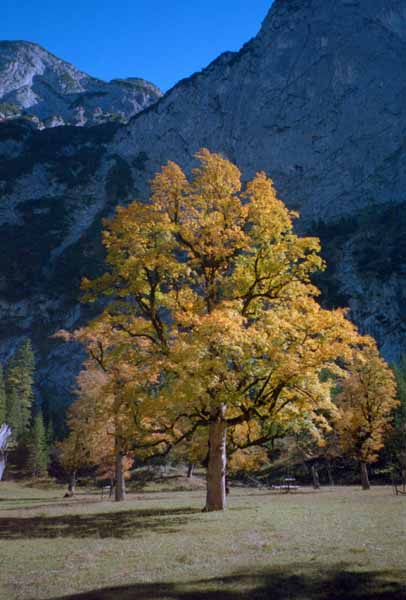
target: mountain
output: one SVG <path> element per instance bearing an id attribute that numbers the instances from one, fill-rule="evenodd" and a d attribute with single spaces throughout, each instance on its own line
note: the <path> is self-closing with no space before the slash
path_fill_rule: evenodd
<path id="1" fill-rule="evenodd" d="M 202 146 L 220 152 L 238 164 L 247 179 L 260 169 L 270 174 L 282 199 L 302 215 L 297 228 L 320 235 L 330 269 L 317 281 L 323 291 L 322 302 L 329 306 L 350 306 L 350 315 L 364 331 L 376 336 L 387 359 L 396 360 L 406 349 L 406 91 L 406 0 L 276 0 L 256 37 L 236 53 L 225 53 L 201 72 L 177 84 L 164 97 L 124 125 L 111 123 L 91 128 L 60 127 L 37 132 L 28 122 L 10 121 L 0 126 L 0 307 L 2 338 L 0 351 L 4 357 L 27 335 L 33 339 L 40 361 L 40 386 L 42 398 L 54 404 L 66 395 L 83 358 L 79 349 L 49 337 L 61 327 L 74 328 L 91 316 L 91 308 L 78 303 L 81 276 L 93 276 L 103 269 L 103 254 L 100 243 L 101 218 L 111 215 L 117 204 L 148 197 L 148 180 L 165 161 L 172 158 L 188 171 L 194 166 L 193 153 Z"/>
<path id="2" fill-rule="evenodd" d="M 115 79 L 108 83 L 94 78 L 80 71 L 70 64 L 58 58 L 37 44 L 20 41 L 0 41 L 0 119 L 10 119 L 23 115 L 31 120 L 38 128 L 53 127 L 63 125 L 92 126 L 113 120 L 125 121 L 157 101 L 162 95 L 161 91 L 151 83 L 139 78 Z"/>

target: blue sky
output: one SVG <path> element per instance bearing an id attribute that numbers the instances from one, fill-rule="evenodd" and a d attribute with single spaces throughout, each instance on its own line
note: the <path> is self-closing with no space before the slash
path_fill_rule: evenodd
<path id="1" fill-rule="evenodd" d="M 55 54 L 94 76 L 108 80 L 116 77 L 139 76 L 151 80 L 166 91 L 180 79 L 200 70 L 225 50 L 237 50 L 257 32 L 273 0 L 132 0 L 118 0 L 114 2 L 102 0 L 1 0 L 0 39 L 7 40 L 19 39 L 37 42 Z"/>

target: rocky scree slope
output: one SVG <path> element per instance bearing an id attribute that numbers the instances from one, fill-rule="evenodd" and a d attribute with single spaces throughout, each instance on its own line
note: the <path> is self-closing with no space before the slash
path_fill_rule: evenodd
<path id="1" fill-rule="evenodd" d="M 40 388 L 43 399 L 54 402 L 69 390 L 81 359 L 78 349 L 51 339 L 49 335 L 61 327 L 74 327 L 89 318 L 91 310 L 78 302 L 80 277 L 101 272 L 103 256 L 99 237 L 101 217 L 112 214 L 115 204 L 148 197 L 148 180 L 167 159 L 175 160 L 188 171 L 193 165 L 193 153 L 203 145 L 235 161 L 248 179 L 259 169 L 271 174 L 280 196 L 290 207 L 301 211 L 300 230 L 320 235 L 330 268 L 319 280 L 325 305 L 351 307 L 350 315 L 363 330 L 376 336 L 388 360 L 396 359 L 405 348 L 406 332 L 405 240 L 406 234 L 406 2 L 402 0 L 276 0 L 257 36 L 236 53 L 225 53 L 201 72 L 179 83 L 154 105 L 136 116 L 126 125 L 108 125 L 87 129 L 61 127 L 39 132 L 23 122 L 9 122 L 0 127 L 0 314 L 3 331 L 1 351 L 5 357 L 27 334 L 33 338 L 41 358 Z"/>
<path id="2" fill-rule="evenodd" d="M 96 79 L 80 71 L 70 64 L 58 58 L 37 44 L 17 41 L 0 41 L 0 119 L 11 119 L 22 116 L 31 120 L 38 128 L 53 127 L 63 125 L 90 126 L 114 120 L 125 122 L 131 117 L 157 101 L 162 95 L 161 91 L 151 83 L 139 78 L 117 79 L 107 82 Z"/>

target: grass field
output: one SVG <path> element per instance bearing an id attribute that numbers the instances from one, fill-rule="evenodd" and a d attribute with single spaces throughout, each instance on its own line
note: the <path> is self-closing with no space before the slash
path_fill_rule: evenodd
<path id="1" fill-rule="evenodd" d="M 82 494 L 76 499 L 64 501 L 62 489 L 42 490 L 5 482 L 0 484 L 0 600 L 75 598 L 105 600 L 192 600 L 291 599 L 310 600 L 361 599 L 406 600 L 406 498 L 393 496 L 390 488 L 383 486 L 364 493 L 357 488 L 326 488 L 318 492 L 303 490 L 290 495 L 252 489 L 232 488 L 227 513 L 201 513 L 205 491 L 199 488 L 191 492 L 162 491 L 133 493 L 124 505 L 100 500 L 100 494 Z"/>

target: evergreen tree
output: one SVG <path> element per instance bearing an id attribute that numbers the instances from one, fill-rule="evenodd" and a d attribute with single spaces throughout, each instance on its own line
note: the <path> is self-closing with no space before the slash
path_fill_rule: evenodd
<path id="1" fill-rule="evenodd" d="M 2 365 L 0 365 L 0 426 L 6 422 L 6 394 L 4 378 Z"/>
<path id="2" fill-rule="evenodd" d="M 30 474 L 35 477 L 38 477 L 46 475 L 49 461 L 49 452 L 46 432 L 42 412 L 38 412 L 33 418 L 31 428 L 28 436 L 27 447 L 28 452 L 27 463 L 27 469 Z"/>
<path id="3" fill-rule="evenodd" d="M 9 386 L 7 381 L 6 388 L 6 423 L 10 426 L 12 433 L 12 439 L 14 447 L 17 440 L 22 440 L 23 432 L 21 414 L 20 408 L 20 404 L 17 392 L 13 387 Z"/>
<path id="4" fill-rule="evenodd" d="M 49 418 L 46 430 L 46 434 L 47 442 L 49 448 L 54 445 L 55 437 L 55 433 L 52 418 Z"/>
<path id="5" fill-rule="evenodd" d="M 397 384 L 397 396 L 399 403 L 394 412 L 393 428 L 388 437 L 388 449 L 393 462 L 400 467 L 402 474 L 402 479 L 406 484 L 406 355 L 403 355 L 399 365 L 394 368 Z"/>
<path id="6" fill-rule="evenodd" d="M 33 398 L 33 388 L 35 361 L 34 354 L 32 350 L 31 342 L 28 339 L 17 351 L 10 361 L 8 367 L 6 381 L 7 402 L 6 419 L 12 429 L 14 439 L 18 441 L 29 428 L 31 417 L 31 409 Z"/>

